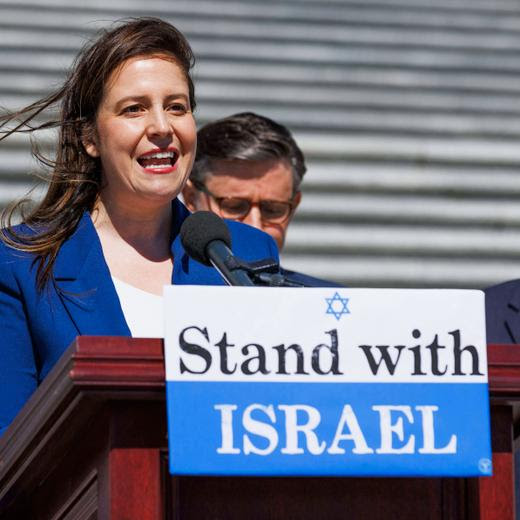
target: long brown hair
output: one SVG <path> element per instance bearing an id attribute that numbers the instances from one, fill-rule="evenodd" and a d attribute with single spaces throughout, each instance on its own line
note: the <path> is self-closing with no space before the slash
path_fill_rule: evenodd
<path id="1" fill-rule="evenodd" d="M 147 17 L 120 21 L 115 28 L 103 30 L 93 44 L 85 46 L 77 57 L 63 86 L 46 97 L 18 111 L 0 116 L 0 141 L 17 132 L 29 133 L 46 128 L 59 128 L 59 133 L 55 158 L 51 160 L 36 153 L 36 158 L 52 169 L 48 189 L 42 201 L 27 215 L 23 217 L 24 227 L 20 228 L 12 225 L 13 215 L 21 211 L 23 200 L 15 204 L 2 216 L 2 229 L 0 237 L 9 247 L 34 254 L 37 267 L 37 287 L 41 290 L 52 277 L 54 263 L 61 246 L 74 231 L 85 211 L 92 211 L 101 187 L 101 165 L 99 159 L 88 156 L 83 145 L 95 131 L 96 114 L 104 92 L 104 88 L 112 72 L 128 59 L 138 56 L 155 55 L 166 55 L 172 58 L 180 67 L 188 84 L 191 108 L 195 108 L 195 93 L 190 71 L 194 64 L 194 57 L 190 46 L 183 34 L 170 24 L 160 19 Z M 59 118 L 34 125 L 35 118 L 46 111 L 56 107 L 60 107 Z"/>

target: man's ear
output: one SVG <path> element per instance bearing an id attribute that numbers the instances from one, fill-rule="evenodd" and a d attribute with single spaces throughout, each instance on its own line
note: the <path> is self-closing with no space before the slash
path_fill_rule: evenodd
<path id="1" fill-rule="evenodd" d="M 300 191 L 298 191 L 293 198 L 292 202 L 293 206 L 293 211 L 292 209 L 293 215 L 301 201 L 302 196 L 302 192 Z"/>
<path id="2" fill-rule="evenodd" d="M 87 127 L 83 130 L 81 139 L 83 147 L 88 155 L 93 158 L 99 158 L 100 154 L 97 142 L 97 137 L 95 129 L 90 127 Z"/>
<path id="3" fill-rule="evenodd" d="M 198 195 L 198 190 L 194 186 L 190 179 L 188 179 L 182 191 L 183 200 L 187 208 L 192 212 L 196 211 L 196 203 Z"/>

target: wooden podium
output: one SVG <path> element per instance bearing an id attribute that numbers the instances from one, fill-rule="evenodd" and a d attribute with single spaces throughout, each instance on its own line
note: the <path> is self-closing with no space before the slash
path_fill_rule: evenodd
<path id="1" fill-rule="evenodd" d="M 0 440 L 0 518 L 17 520 L 62 519 L 86 520 L 231 519 L 400 519 L 447 519 L 514 520 L 514 432 L 520 408 L 520 347 L 511 345 L 492 345 L 488 350 L 493 446 L 494 477 L 490 478 L 289 478 L 171 477 L 168 472 L 164 384 L 164 362 L 162 340 L 92 337 L 80 337 L 73 343 Z"/>

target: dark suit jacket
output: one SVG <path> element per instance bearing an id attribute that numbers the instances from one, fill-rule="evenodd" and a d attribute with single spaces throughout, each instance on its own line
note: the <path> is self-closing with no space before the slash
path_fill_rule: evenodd
<path id="1" fill-rule="evenodd" d="M 40 293 L 36 288 L 36 270 L 32 255 L 13 250 L 0 242 L 0 435 L 76 336 L 81 335 L 107 335 L 126 336 L 130 335 L 109 270 L 104 258 L 100 241 L 89 214 L 85 213 L 73 235 L 61 247 L 54 266 L 55 285 L 50 284 Z M 174 261 L 172 284 L 219 285 L 225 284 L 216 270 L 191 260 L 184 251 L 178 235 L 182 222 L 190 213 L 177 199 L 173 204 L 173 240 L 171 245 Z M 265 233 L 240 223 L 228 222 L 235 254 L 246 261 L 258 260 L 269 257 L 279 260 L 275 242 Z"/>
<path id="2" fill-rule="evenodd" d="M 486 328 L 487 342 L 490 344 L 520 344 L 520 279 L 509 281 L 485 289 L 486 305 Z M 520 486 L 517 484 L 520 476 L 520 455 L 517 450 L 514 457 L 516 486 L 515 484 L 515 499 L 517 504 L 520 503 Z"/>
<path id="3" fill-rule="evenodd" d="M 520 280 L 513 280 L 490 287 L 485 290 L 486 300 L 486 321 L 487 343 L 520 343 Z"/>

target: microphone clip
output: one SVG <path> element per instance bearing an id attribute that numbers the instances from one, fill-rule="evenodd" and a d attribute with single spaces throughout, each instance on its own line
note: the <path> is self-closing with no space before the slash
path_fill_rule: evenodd
<path id="1" fill-rule="evenodd" d="M 255 286 L 282 287 L 304 287 L 304 285 L 290 280 L 281 273 L 279 264 L 274 259 L 270 258 L 252 262 L 247 262 L 234 256 L 229 256 L 225 262 L 226 266 L 230 271 L 237 270 L 241 270 L 247 272 Z"/>

